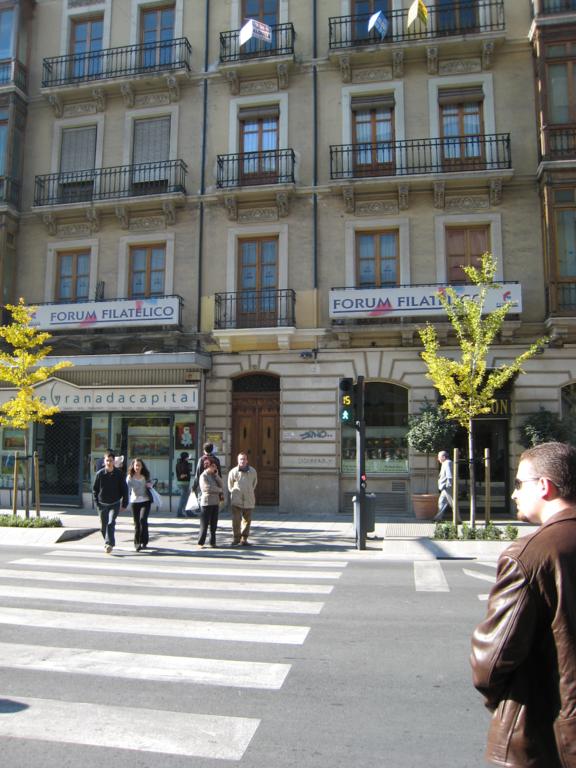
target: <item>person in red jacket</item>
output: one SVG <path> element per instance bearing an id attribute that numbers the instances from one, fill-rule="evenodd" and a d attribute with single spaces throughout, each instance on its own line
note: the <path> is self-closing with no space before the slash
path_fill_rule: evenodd
<path id="1" fill-rule="evenodd" d="M 473 632 L 471 659 L 474 686 L 481 692 L 492 715 L 485 758 L 494 764 L 511 768 L 576 768 L 576 448 L 560 442 L 542 443 L 521 454 L 513 495 L 519 519 L 538 525 L 538 531 L 513 542 L 499 557 L 496 582 L 489 596 L 486 617 Z"/>

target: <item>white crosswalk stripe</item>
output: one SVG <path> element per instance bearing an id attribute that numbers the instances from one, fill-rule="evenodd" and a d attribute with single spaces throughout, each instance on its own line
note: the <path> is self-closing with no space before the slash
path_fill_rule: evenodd
<path id="1" fill-rule="evenodd" d="M 439 592 L 446 592 L 451 591 L 446 579 L 441 564 L 437 561 L 433 560 L 431 561 L 415 561 L 413 565 L 415 587 L 416 591 Z"/>
<path id="2" fill-rule="evenodd" d="M 251 711 L 252 717 L 236 717 L 236 708 L 210 715 L 199 712 L 164 711 L 143 696 L 137 706 L 123 707 L 103 699 L 107 686 L 95 685 L 96 701 L 70 701 L 70 693 L 61 699 L 53 694 L 75 676 L 89 680 L 113 680 L 116 690 L 128 681 L 235 689 L 243 691 L 280 691 L 294 662 L 272 651 L 282 645 L 302 646 L 311 627 L 292 623 L 250 623 L 241 620 L 241 614 L 294 616 L 310 618 L 320 614 L 346 564 L 300 561 L 182 557 L 140 557 L 132 553 L 111 557 L 99 552 L 56 552 L 33 558 L 21 558 L 0 569 L 0 667 L 4 683 L 0 709 L 0 738 L 23 739 L 239 762 L 254 737 L 265 712 Z M 21 695 L 19 669 L 51 681 L 47 698 Z M 150 639 L 126 652 L 122 636 Z M 233 656 L 250 642 L 250 658 Z M 199 643 L 209 641 L 209 659 L 199 652 Z M 258 660 L 258 648 L 269 648 L 264 660 Z M 166 645 L 172 639 L 186 644 Z M 1 635 L 12 626 L 12 634 Z"/>

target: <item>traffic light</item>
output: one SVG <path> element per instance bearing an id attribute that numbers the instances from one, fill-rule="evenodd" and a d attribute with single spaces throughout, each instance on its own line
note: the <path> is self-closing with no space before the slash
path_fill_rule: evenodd
<path id="1" fill-rule="evenodd" d="M 339 405 L 340 419 L 341 423 L 346 424 L 353 425 L 355 421 L 355 403 L 354 382 L 352 378 L 342 378 L 339 383 Z"/>

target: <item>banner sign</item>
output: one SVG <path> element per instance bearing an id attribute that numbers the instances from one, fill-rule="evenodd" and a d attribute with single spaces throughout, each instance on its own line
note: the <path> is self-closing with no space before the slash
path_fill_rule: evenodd
<path id="1" fill-rule="evenodd" d="M 388 30 L 388 21 L 384 15 L 382 11 L 378 11 L 370 17 L 367 28 L 369 33 L 373 27 L 381 36 L 383 39 L 386 35 Z"/>
<path id="2" fill-rule="evenodd" d="M 151 326 L 180 325 L 179 296 L 142 299 L 39 305 L 30 325 L 41 330 L 53 331 L 57 330 L 107 328 L 117 326 L 123 328 L 127 326 Z"/>
<path id="3" fill-rule="evenodd" d="M 198 409 L 199 396 L 198 387 L 185 385 L 162 386 L 80 387 L 68 382 L 51 377 L 34 388 L 34 392 L 46 406 L 58 406 L 62 412 L 81 411 L 193 411 Z M 16 393 L 16 389 L 0 389 L 0 405 L 13 398 Z"/>
<path id="4" fill-rule="evenodd" d="M 272 31 L 270 26 L 262 22 L 252 19 L 250 19 L 241 29 L 239 35 L 239 45 L 241 46 L 253 38 L 259 39 L 269 43 L 272 41 Z"/>
<path id="5" fill-rule="evenodd" d="M 438 295 L 446 289 L 441 286 L 413 286 L 372 289 L 337 289 L 330 292 L 329 305 L 330 318 L 373 318 L 404 317 L 423 315 L 437 315 L 445 314 Z M 488 291 L 484 308 L 486 314 L 508 302 L 513 313 L 522 312 L 521 289 L 520 283 L 509 283 Z M 466 297 L 474 298 L 477 287 L 472 285 L 452 285 L 458 297 Z"/>

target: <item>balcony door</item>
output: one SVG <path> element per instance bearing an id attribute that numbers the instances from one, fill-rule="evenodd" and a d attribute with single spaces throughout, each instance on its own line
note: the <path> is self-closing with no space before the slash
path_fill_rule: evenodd
<path id="1" fill-rule="evenodd" d="M 469 266 L 480 267 L 481 257 L 485 252 L 490 250 L 490 230 L 488 225 L 480 225 L 476 226 L 447 227 L 445 231 L 447 274 L 449 284 L 468 283 L 469 281 L 461 266 Z"/>
<path id="2" fill-rule="evenodd" d="M 94 189 L 94 173 L 97 129 L 95 125 L 63 129 L 61 139 L 60 169 L 58 197 L 59 203 L 69 203 L 86 202 L 92 200 Z"/>
<path id="3" fill-rule="evenodd" d="M 240 143 L 242 155 L 240 159 L 240 179 L 242 185 L 253 185 L 269 183 L 274 183 L 278 177 L 279 119 L 279 110 L 277 106 L 273 105 L 268 107 L 241 110 L 239 115 L 240 127 Z"/>
<path id="4" fill-rule="evenodd" d="M 253 19 L 272 27 L 272 38 L 270 42 L 254 38 L 250 40 L 242 46 L 241 53 L 242 56 L 253 56 L 264 51 L 273 51 L 276 47 L 276 30 L 274 29 L 278 24 L 278 0 L 243 0 L 242 5 L 242 26 L 248 19 Z"/>
<path id="5" fill-rule="evenodd" d="M 356 42 L 379 42 L 381 38 L 380 34 L 374 30 L 368 31 L 368 23 L 370 16 L 379 11 L 383 13 L 385 17 L 388 17 L 389 7 L 389 0 L 353 0 L 352 5 L 352 14 L 353 18 L 352 25 L 352 39 Z"/>
<path id="6" fill-rule="evenodd" d="M 168 164 L 170 149 L 170 136 L 171 124 L 170 117 L 164 117 L 138 120 L 134 121 L 133 146 L 132 194 L 137 195 L 158 194 L 166 192 L 168 188 Z"/>
<path id="7" fill-rule="evenodd" d="M 174 60 L 174 34 L 175 16 L 174 5 L 142 9 L 140 23 L 142 51 L 141 66 L 145 69 L 162 69 L 170 66 Z"/>
<path id="8" fill-rule="evenodd" d="M 237 324 L 238 328 L 257 328 L 276 327 L 278 319 L 278 240 L 276 236 L 251 239 L 243 239 L 239 241 L 238 270 L 238 291 Z"/>
<path id="9" fill-rule="evenodd" d="M 89 295 L 90 271 L 90 250 L 85 250 L 58 252 L 56 263 L 56 285 L 55 296 L 57 302 L 77 302 L 88 301 Z"/>
<path id="10" fill-rule="evenodd" d="M 478 8 L 478 0 L 436 0 L 437 25 L 436 30 L 439 35 L 446 35 L 465 34 L 478 31 L 479 27 Z"/>
<path id="11" fill-rule="evenodd" d="M 103 73 L 103 59 L 101 54 L 103 43 L 103 19 L 100 15 L 92 18 L 72 20 L 70 34 L 70 69 L 69 76 L 73 79 L 79 80 L 97 77 Z"/>
<path id="12" fill-rule="evenodd" d="M 444 171 L 457 170 L 482 170 L 486 165 L 483 117 L 483 94 L 482 87 L 467 89 L 447 89 L 439 92 L 442 145 L 442 166 Z"/>
<path id="13" fill-rule="evenodd" d="M 394 98 L 392 94 L 370 99 L 360 98 L 352 99 L 353 127 L 353 170 L 354 176 L 362 177 L 394 174 L 395 170 L 394 153 Z"/>
<path id="14" fill-rule="evenodd" d="M 399 268 L 398 263 L 398 230 L 393 230 L 374 232 L 356 232 L 356 286 L 360 288 L 376 288 L 389 287 L 398 285 Z"/>
<path id="15" fill-rule="evenodd" d="M 130 250 L 130 298 L 147 298 L 164 295 L 165 291 L 166 248 L 164 242 L 150 245 L 133 246 Z"/>

